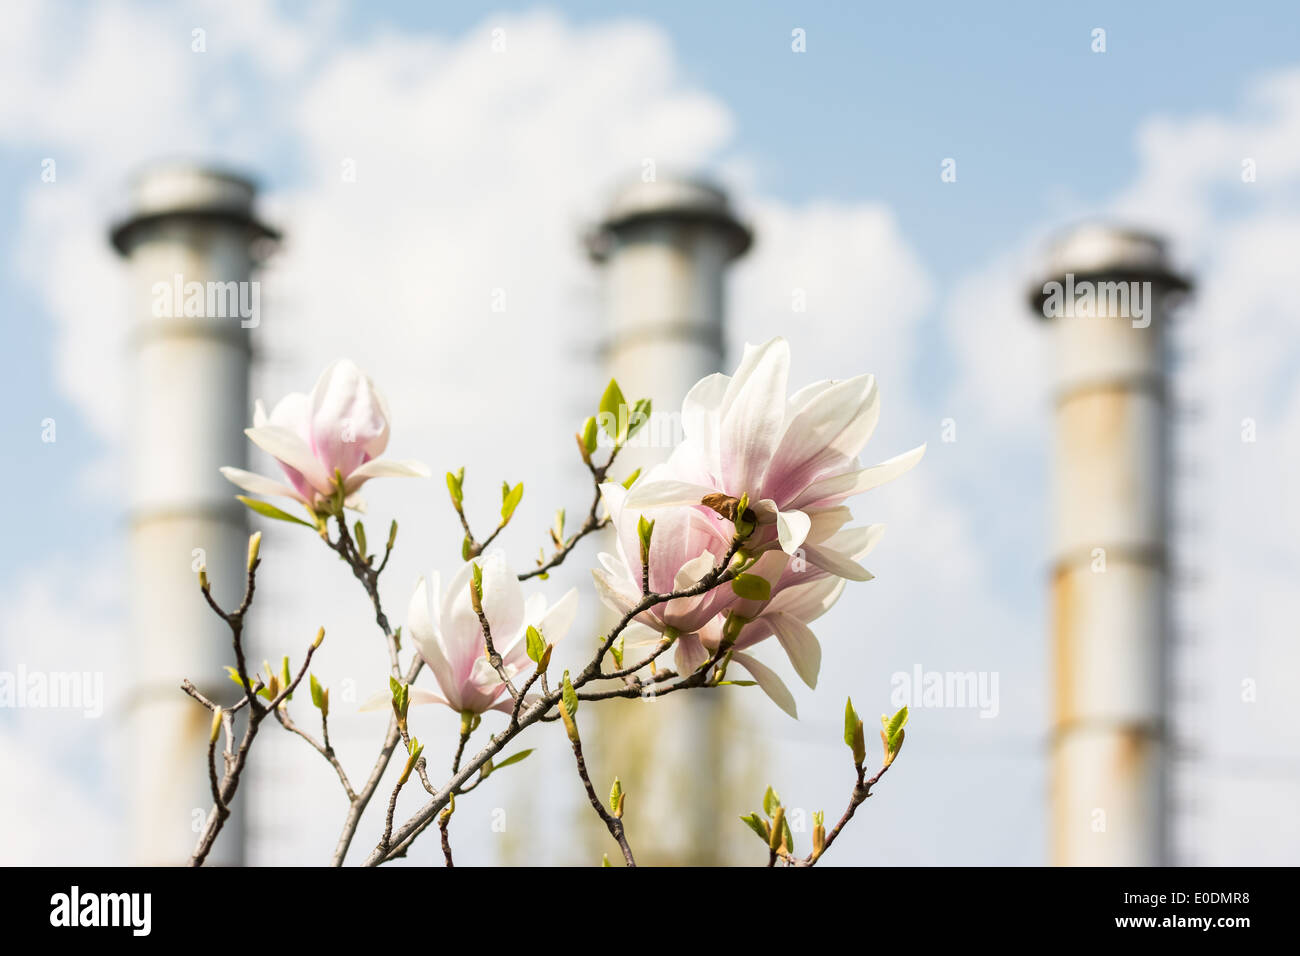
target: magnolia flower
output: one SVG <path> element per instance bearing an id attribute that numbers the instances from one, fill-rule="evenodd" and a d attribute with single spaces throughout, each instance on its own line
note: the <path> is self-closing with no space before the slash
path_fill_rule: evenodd
<path id="1" fill-rule="evenodd" d="M 846 579 L 807 565 L 775 549 L 764 554 L 747 573 L 767 578 L 771 588 L 769 601 L 737 600 L 728 608 L 738 629 L 732 648 L 731 662 L 747 671 L 770 698 L 793 717 L 797 717 L 795 699 L 778 675 L 745 651 L 770 637 L 775 637 L 801 679 L 809 688 L 816 688 L 822 657 L 821 643 L 808 625 L 829 610 L 838 600 L 846 584 Z M 707 661 L 722 641 L 725 618 L 719 615 L 697 633 L 679 638 L 675 649 L 677 673 L 689 674 Z M 878 543 L 884 526 L 840 530 L 828 539 L 828 545 L 858 562 Z"/>
<path id="2" fill-rule="evenodd" d="M 656 522 L 649 549 L 649 585 L 652 592 L 663 593 L 685 589 L 696 583 L 727 555 L 732 535 L 731 526 L 709 511 L 689 507 L 657 509 L 653 514 Z M 615 531 L 616 554 L 600 553 L 602 568 L 592 570 L 597 590 L 604 603 L 622 615 L 642 600 L 642 566 L 637 526 L 639 514 L 624 507 L 628 492 L 618 483 L 604 483 L 599 490 Z M 730 587 L 725 585 L 698 596 L 677 598 L 641 612 L 635 620 L 661 633 L 669 627 L 681 634 L 690 634 L 705 625 L 737 597 Z"/>
<path id="3" fill-rule="evenodd" d="M 346 507 L 363 509 L 357 491 L 369 478 L 391 476 L 429 477 L 431 471 L 420 462 L 380 459 L 389 441 L 389 411 L 386 403 L 369 378 L 347 359 L 330 365 L 319 377 L 310 395 L 294 392 L 281 399 L 268 416 L 260 399 L 255 406 L 254 427 L 244 430 L 252 442 L 278 460 L 289 484 L 233 467 L 220 468 L 224 477 L 253 494 L 284 496 L 300 501 L 312 514 L 330 513 L 340 477 Z"/>
<path id="4" fill-rule="evenodd" d="M 675 599 L 638 614 L 634 622 L 656 633 L 652 641 L 631 640 L 631 644 L 652 645 L 670 627 L 676 630 L 675 663 L 678 674 L 688 675 L 707 662 L 718 648 L 729 617 L 737 629 L 730 662 L 746 670 L 769 697 L 791 716 L 797 716 L 794 697 L 777 674 L 745 651 L 774 636 L 803 682 L 815 689 L 822 659 L 821 644 L 809 625 L 838 601 L 847 580 L 773 548 L 759 556 L 743 573 L 768 581 L 770 597 L 764 601 L 743 599 L 726 583 L 697 597 Z M 725 523 L 726 537 L 718 533 L 719 516 L 705 517 L 695 508 L 666 508 L 654 510 L 655 524 L 649 555 L 651 589 L 660 593 L 684 589 L 695 583 L 724 557 L 730 540 L 730 522 Z M 614 611 L 625 613 L 641 600 L 639 542 L 634 526 L 637 517 L 624 507 L 623 489 L 617 484 L 603 489 L 616 535 L 618 555 L 600 554 L 602 569 L 592 571 L 600 597 Z M 856 562 L 865 557 L 882 537 L 883 525 L 846 529 L 834 528 L 825 535 L 826 546 Z M 848 508 L 828 509 L 819 519 L 827 525 L 848 521 Z M 701 544 L 706 548 L 695 558 L 688 558 Z"/>
<path id="5" fill-rule="evenodd" d="M 483 629 L 470 599 L 473 562 L 465 564 L 449 582 L 446 593 L 442 592 L 437 571 L 419 581 L 409 607 L 406 628 L 439 685 L 441 696 L 412 687 L 412 703 L 439 702 L 461 713 L 479 714 L 493 709 L 510 713 L 514 704 L 498 674 L 487 659 Z M 527 656 L 526 632 L 530 625 L 539 631 L 547 643 L 555 644 L 568 632 L 577 611 L 577 589 L 571 589 L 551 608 L 541 593 L 524 598 L 521 585 L 498 550 L 477 559 L 482 571 L 482 607 L 492 633 L 493 646 L 502 658 L 504 671 L 511 679 L 534 665 Z"/>
<path id="6" fill-rule="evenodd" d="M 811 565 L 852 580 L 866 580 L 870 575 L 847 554 L 831 544 L 828 537 L 844 523 L 836 509 L 845 499 L 887 482 L 913 467 L 922 457 L 924 445 L 874 466 L 861 468 L 857 457 L 873 432 L 880 412 L 874 377 L 865 375 L 843 381 L 819 381 L 786 398 L 790 350 L 783 339 L 775 338 L 761 346 L 747 346 L 736 375 L 715 374 L 702 379 L 686 397 L 682 407 L 685 438 L 665 463 L 655 468 L 634 485 L 623 506 L 637 513 L 667 506 L 700 505 L 707 499 L 722 512 L 746 495 L 757 527 L 745 547 L 754 552 L 778 547 L 789 554 L 800 552 Z"/>

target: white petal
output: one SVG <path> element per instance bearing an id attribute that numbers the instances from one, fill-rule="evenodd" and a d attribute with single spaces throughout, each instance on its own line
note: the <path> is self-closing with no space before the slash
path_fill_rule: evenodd
<path id="1" fill-rule="evenodd" d="M 616 516 L 623 510 L 628 492 L 621 484 L 613 482 L 603 482 L 599 488 L 602 500 L 608 514 L 612 517 Z"/>
<path id="2" fill-rule="evenodd" d="M 683 433 L 689 444 L 697 446 L 695 458 L 708 471 L 716 477 L 720 471 L 719 460 L 719 431 L 721 420 L 721 406 L 731 378 L 723 373 L 715 373 L 700 380 L 688 393 L 683 401 L 682 412 Z"/>
<path id="3" fill-rule="evenodd" d="M 346 476 L 345 489 L 350 492 L 372 477 L 430 477 L 431 472 L 427 465 L 417 461 L 402 461 L 380 458 L 376 458 L 363 464 Z"/>
<path id="4" fill-rule="evenodd" d="M 766 492 L 784 497 L 798 493 L 802 486 L 822 472 L 855 459 L 870 437 L 879 418 L 878 394 L 873 376 L 865 375 L 845 381 L 834 382 L 811 398 L 800 412 L 789 420 L 774 458 Z M 773 482 L 781 484 L 782 488 L 774 488 Z"/>
<path id="5" fill-rule="evenodd" d="M 821 543 L 838 531 L 853 518 L 851 509 L 846 506 L 841 505 L 804 511 L 811 518 L 811 526 L 807 539 L 814 543 Z"/>
<path id="6" fill-rule="evenodd" d="M 571 588 L 558 602 L 545 613 L 538 628 L 547 642 L 553 644 L 557 643 L 566 636 L 572 625 L 578 609 L 578 588 Z"/>
<path id="7" fill-rule="evenodd" d="M 717 493 L 717 489 L 686 482 L 671 480 L 657 480 L 657 481 L 635 484 L 622 505 L 626 510 L 641 511 L 656 507 L 699 505 L 705 496 Z"/>
<path id="8" fill-rule="evenodd" d="M 682 565 L 675 576 L 673 586 L 674 591 L 680 591 L 691 587 L 696 584 L 714 568 L 717 560 L 711 552 L 706 550 L 695 558 Z"/>
<path id="9" fill-rule="evenodd" d="M 882 523 L 859 528 L 842 529 L 821 544 L 825 548 L 840 552 L 856 561 L 860 561 L 870 553 L 882 538 L 885 528 Z"/>
<path id="10" fill-rule="evenodd" d="M 738 664 L 751 674 L 762 690 L 783 710 L 792 717 L 797 718 L 797 706 L 793 696 L 777 674 L 751 656 L 742 652 L 733 652 L 732 664 Z"/>
<path id="11" fill-rule="evenodd" d="M 764 618 L 769 624 L 798 674 L 808 687 L 815 689 L 820 668 L 822 653 L 817 637 L 803 622 L 787 613 L 765 613 Z"/>
<path id="12" fill-rule="evenodd" d="M 451 706 L 445 698 L 423 689 L 411 687 L 409 691 L 409 700 L 411 705 L 440 704 Z"/>
<path id="13" fill-rule="evenodd" d="M 914 467 L 921 459 L 927 446 L 923 445 L 876 465 L 819 480 L 805 490 L 791 506 L 801 508 L 808 505 L 831 503 L 866 491 L 890 481 Z"/>
<path id="14" fill-rule="evenodd" d="M 859 565 L 849 556 L 824 546 L 805 544 L 803 552 L 809 563 L 830 573 L 854 581 L 870 581 L 875 576 Z"/>
<path id="15" fill-rule="evenodd" d="M 260 448 L 301 474 L 314 489 L 324 495 L 332 493 L 332 476 L 327 475 L 324 468 L 312 453 L 306 441 L 290 430 L 281 426 L 268 425 L 258 428 L 245 429 L 245 434 Z"/>
<path id="16" fill-rule="evenodd" d="M 703 645 L 697 633 L 679 636 L 676 643 L 675 652 L 675 665 L 677 672 L 680 676 L 689 676 L 710 658 L 710 653 Z"/>
<path id="17" fill-rule="evenodd" d="M 832 607 L 839 598 L 847 583 L 845 578 L 829 574 L 814 574 L 808 582 L 785 587 L 774 597 L 767 607 L 767 613 L 785 613 L 801 621 L 808 622 L 815 620 Z"/>
<path id="18" fill-rule="evenodd" d="M 782 338 L 775 338 L 760 346 L 747 345 L 741 364 L 728 386 L 722 405 L 721 431 L 718 437 L 721 477 L 728 492 L 736 497 L 746 492 L 757 499 L 765 472 L 779 443 L 784 425 L 790 355 L 788 345 Z"/>
<path id="19" fill-rule="evenodd" d="M 634 596 L 619 587 L 615 579 L 602 570 L 592 569 L 597 595 L 606 606 L 620 615 L 626 614 L 639 602 L 639 596 Z"/>
<path id="20" fill-rule="evenodd" d="M 431 607 L 430 592 L 423 577 L 421 576 L 409 603 L 406 620 L 406 632 L 417 642 L 433 640 L 435 632 L 434 619 L 434 612 Z"/>
<path id="21" fill-rule="evenodd" d="M 804 512 L 795 510 L 777 513 L 777 521 L 778 537 L 782 550 L 788 554 L 793 554 L 805 541 L 811 528 L 811 519 Z"/>
<path id="22" fill-rule="evenodd" d="M 273 496 L 285 496 L 301 501 L 301 496 L 292 488 L 285 484 L 255 473 L 224 465 L 220 470 L 221 474 L 239 487 L 253 494 Z"/>

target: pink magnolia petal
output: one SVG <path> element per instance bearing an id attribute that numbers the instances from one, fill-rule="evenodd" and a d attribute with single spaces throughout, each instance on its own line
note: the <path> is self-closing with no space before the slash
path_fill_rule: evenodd
<path id="1" fill-rule="evenodd" d="M 798 674 L 808 687 L 816 688 L 823 652 L 816 636 L 806 624 L 789 613 L 775 612 L 764 616 Z"/>
<path id="2" fill-rule="evenodd" d="M 806 544 L 803 550 L 806 559 L 809 563 L 830 573 L 854 581 L 870 581 L 875 576 L 855 562 L 851 557 L 826 547 Z"/>
<path id="3" fill-rule="evenodd" d="M 228 466 L 219 469 L 221 474 L 240 488 L 253 494 L 271 496 L 280 496 L 292 498 L 299 501 L 303 501 L 302 497 L 296 490 L 285 484 L 255 473 Z"/>
<path id="4" fill-rule="evenodd" d="M 874 466 L 818 480 L 804 490 L 789 507 L 802 509 L 809 506 L 832 504 L 851 496 L 864 492 L 890 481 L 914 467 L 923 456 L 927 446 L 923 445 Z"/>
<path id="5" fill-rule="evenodd" d="M 258 428 L 245 429 L 245 433 L 253 443 L 302 477 L 312 490 L 322 495 L 330 495 L 333 490 L 332 477 L 315 457 L 305 441 L 289 429 L 274 425 L 268 425 Z"/>
<path id="6" fill-rule="evenodd" d="M 769 668 L 748 654 L 741 652 L 734 652 L 732 658 L 732 664 L 740 666 L 750 674 L 768 697 L 790 716 L 797 719 L 797 707 L 794 697 L 779 676 Z"/>
<path id="7" fill-rule="evenodd" d="M 675 667 L 679 676 L 688 676 L 710 659 L 710 653 L 704 646 L 698 634 L 687 634 L 679 636 L 675 648 Z"/>
<path id="8" fill-rule="evenodd" d="M 427 465 L 417 461 L 405 461 L 377 458 L 360 465 L 346 476 L 345 489 L 349 494 L 371 478 L 382 477 L 430 477 L 431 472 Z"/>
<path id="9" fill-rule="evenodd" d="M 873 432 L 879 417 L 879 402 L 874 376 L 865 375 L 844 381 L 832 383 L 815 394 L 787 424 L 780 445 L 774 454 L 764 493 L 783 503 L 798 495 L 809 483 L 827 471 L 853 463 Z"/>
<path id="10" fill-rule="evenodd" d="M 746 493 L 758 499 L 764 475 L 779 441 L 784 424 L 789 364 L 789 347 L 783 339 L 775 338 L 759 347 L 747 345 L 741 364 L 728 386 L 723 402 L 719 437 L 721 477 L 726 492 L 737 497 Z"/>

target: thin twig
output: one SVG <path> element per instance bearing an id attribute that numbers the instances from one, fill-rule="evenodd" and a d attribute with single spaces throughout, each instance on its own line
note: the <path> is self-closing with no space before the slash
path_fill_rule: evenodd
<path id="1" fill-rule="evenodd" d="M 626 836 L 622 819 L 609 811 L 596 793 L 587 770 L 580 739 L 575 733 L 570 738 L 578 773 L 582 781 L 590 803 L 622 851 L 627 867 L 635 867 L 636 863 Z"/>

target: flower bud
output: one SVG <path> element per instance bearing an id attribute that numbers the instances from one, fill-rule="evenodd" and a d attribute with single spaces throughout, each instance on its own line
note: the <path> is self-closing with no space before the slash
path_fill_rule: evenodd
<path id="1" fill-rule="evenodd" d="M 472 578 L 470 585 L 470 591 L 471 605 L 476 614 L 483 615 L 482 598 L 482 587 L 483 589 L 482 568 L 478 563 L 474 563 L 471 570 Z"/>
<path id="2" fill-rule="evenodd" d="M 258 531 L 253 534 L 249 540 L 247 558 L 247 570 L 251 572 L 258 562 L 262 537 L 262 532 Z"/>
<path id="3" fill-rule="evenodd" d="M 222 724 L 223 708 L 218 706 L 214 709 L 213 713 L 210 731 L 210 743 L 215 744 L 219 736 Z"/>
<path id="4" fill-rule="evenodd" d="M 565 671 L 562 680 L 562 691 L 559 709 L 569 737 L 572 742 L 576 743 L 580 740 L 575 718 L 579 703 L 575 690 L 571 682 L 568 671 Z"/>
<path id="5" fill-rule="evenodd" d="M 774 852 L 778 850 L 781 846 L 784 838 L 784 820 L 785 812 L 783 807 L 777 805 L 772 816 L 771 830 L 769 838 L 769 848 Z"/>
<path id="6" fill-rule="evenodd" d="M 643 567 L 649 565 L 651 542 L 655 523 L 654 519 L 648 521 L 643 514 L 638 520 L 637 531 L 640 544 L 640 559 Z"/>

